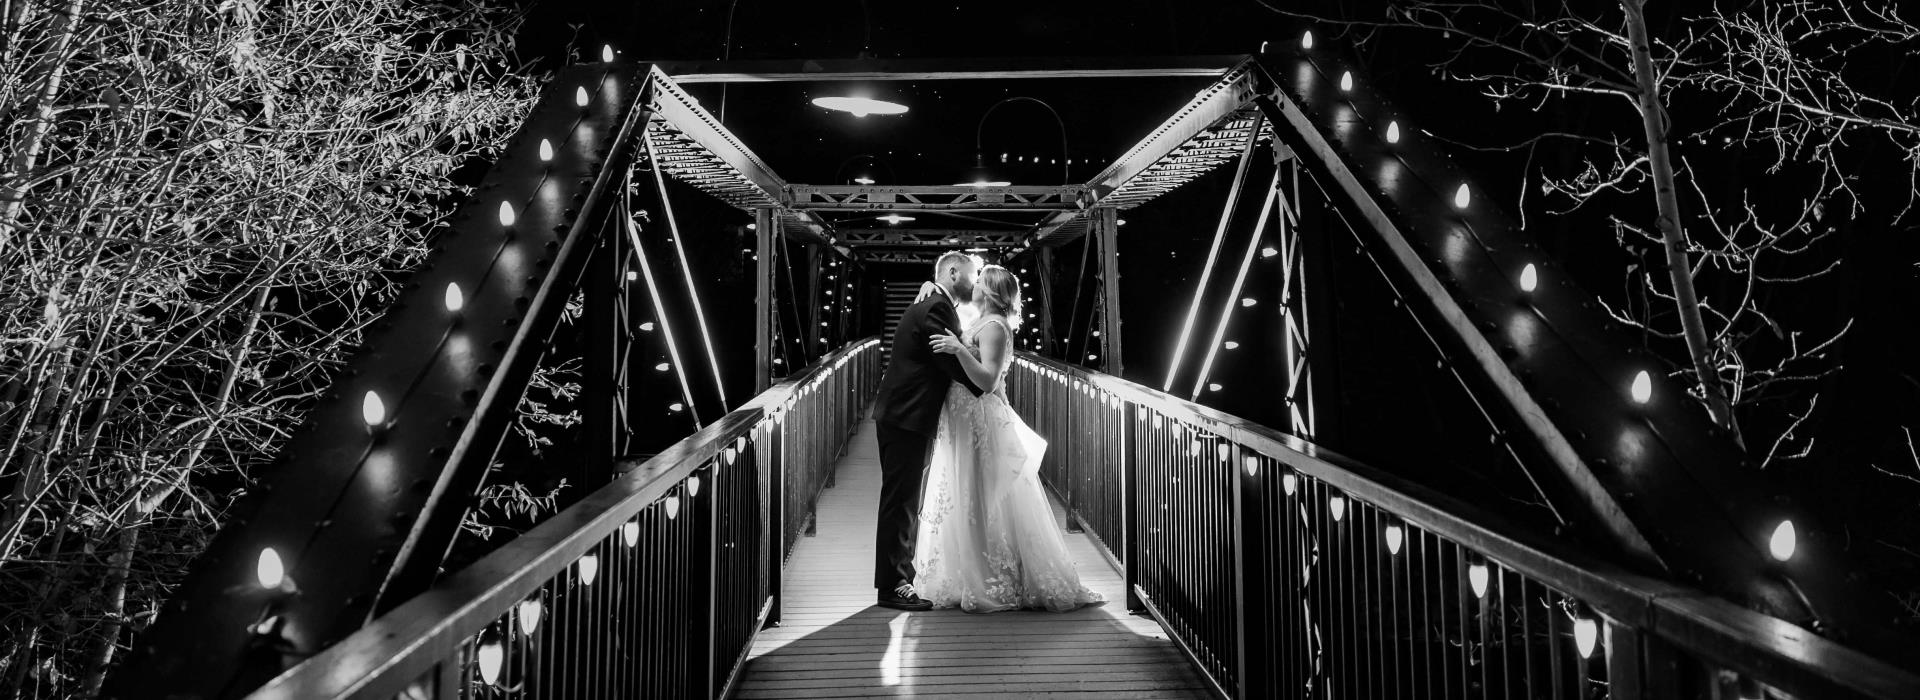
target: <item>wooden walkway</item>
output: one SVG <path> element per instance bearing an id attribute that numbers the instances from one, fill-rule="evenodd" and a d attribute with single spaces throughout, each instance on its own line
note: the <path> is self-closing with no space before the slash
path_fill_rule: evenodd
<path id="1" fill-rule="evenodd" d="M 761 631 L 735 698 L 845 698 L 890 697 L 945 698 L 1034 697 L 1123 698 L 1208 698 L 1204 684 L 1152 618 L 1129 615 L 1124 607 L 1123 580 L 1085 535 L 1067 535 L 1084 581 L 1111 601 L 1103 605 L 1064 613 L 1014 611 L 980 616 L 950 609 L 910 613 L 877 607 L 871 585 L 874 529 L 880 474 L 871 420 L 863 422 L 837 467 L 837 487 L 825 490 L 819 502 L 817 536 L 798 543 L 786 577 L 782 626 Z M 1065 520 L 1056 503 L 1056 517 Z"/>

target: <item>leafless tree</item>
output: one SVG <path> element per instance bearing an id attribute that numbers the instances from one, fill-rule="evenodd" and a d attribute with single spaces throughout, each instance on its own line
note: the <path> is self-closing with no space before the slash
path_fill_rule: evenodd
<path id="1" fill-rule="evenodd" d="M 0 0 L 0 287 L 0 650 L 0 686 L 20 698 L 94 695 L 125 634 L 147 621 L 257 467 L 267 463 L 396 289 L 394 274 L 419 261 L 448 204 L 463 194 L 450 177 L 463 163 L 490 155 L 530 105 L 531 83 L 505 71 L 517 16 L 465 5 L 368 0 L 268 4 L 252 0 L 192 3 L 157 0 Z"/>

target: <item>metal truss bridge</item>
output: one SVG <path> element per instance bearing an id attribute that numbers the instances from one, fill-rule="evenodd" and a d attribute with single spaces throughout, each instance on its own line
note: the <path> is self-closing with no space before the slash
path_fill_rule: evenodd
<path id="1" fill-rule="evenodd" d="M 1920 698 L 1884 607 L 1851 578 L 1835 527 L 1749 476 L 1738 447 L 1556 266 L 1334 48 L 1291 39 L 1256 57 L 582 65 L 561 71 L 393 308 L 202 556 L 108 684 L 114 697 L 405 698 L 749 697 L 1082 694 L 1088 697 Z M 1112 592 L 1107 607 L 1056 617 L 881 613 L 857 584 L 870 445 L 856 437 L 881 373 L 883 348 L 831 304 L 876 283 L 870 266 L 981 246 L 1038 265 L 1073 240 L 1089 252 L 1072 284 L 1096 302 L 1079 349 L 1022 352 L 1009 380 L 1016 407 L 1052 445 L 1043 469 L 1088 579 Z M 843 186 L 788 183 L 681 88 L 684 83 L 747 81 L 1109 79 L 1195 75 L 1214 81 L 1086 183 L 1052 187 Z M 584 323 L 583 458 L 541 467 L 584 487 L 565 508 L 475 563 L 447 572 L 441 566 L 561 319 L 576 300 Z M 1132 317 L 1128 332 L 1159 331 L 1178 346 L 1166 371 L 1122 365 L 1118 215 L 1226 168 L 1234 178 L 1179 333 Z M 754 396 L 729 400 L 698 289 L 668 272 L 687 263 L 666 181 L 672 179 L 755 216 Z M 1326 447 L 1419 440 L 1435 459 L 1508 476 L 1545 505 L 1541 526 Z M 644 346 L 663 340 L 697 431 L 658 454 L 634 455 Z M 1234 318 L 1271 339 L 1257 349 L 1276 389 L 1253 417 L 1201 405 Z M 838 228 L 833 212 L 1033 211 L 1038 224 L 1006 228 Z M 1405 409 L 1402 397 L 1447 395 L 1459 410 L 1422 410 L 1439 428 L 1364 418 Z M 1273 258 L 1278 305 L 1239 303 L 1254 261 Z M 1338 309 L 1377 301 L 1405 344 Z M 1036 326 L 1058 327 L 1046 293 L 1037 295 Z"/>

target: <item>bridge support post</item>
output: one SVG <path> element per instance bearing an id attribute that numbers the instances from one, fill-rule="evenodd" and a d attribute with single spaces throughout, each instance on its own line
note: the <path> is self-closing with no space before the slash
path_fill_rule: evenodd
<path id="1" fill-rule="evenodd" d="M 1099 305 L 1101 340 L 1099 346 L 1105 372 L 1114 376 L 1124 376 L 1123 371 L 1117 259 L 1117 210 L 1110 207 L 1101 207 L 1094 210 L 1093 234 L 1097 239 L 1100 260 Z"/>
<path id="2" fill-rule="evenodd" d="M 776 355 L 773 345 L 773 335 L 775 306 L 773 302 L 774 280 L 774 250 L 775 221 L 772 208 L 757 208 L 755 212 L 755 281 L 756 305 L 753 331 L 755 354 L 754 393 L 758 394 L 771 387 L 772 361 Z"/>

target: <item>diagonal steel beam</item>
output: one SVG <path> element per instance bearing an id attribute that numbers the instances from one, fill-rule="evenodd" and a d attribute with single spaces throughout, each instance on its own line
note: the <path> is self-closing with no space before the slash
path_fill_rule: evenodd
<path id="1" fill-rule="evenodd" d="M 1089 206 L 1110 206 L 1122 209 L 1138 206 L 1236 158 L 1249 132 L 1256 127 L 1253 118 L 1253 100 L 1259 93 L 1262 74 L 1250 58 L 1246 58 L 1206 88 L 1085 185 L 1093 199 Z M 1036 226 L 1030 240 L 1035 243 L 1055 243 L 1085 233 L 1085 217 L 1078 211 L 1058 213 Z"/>

